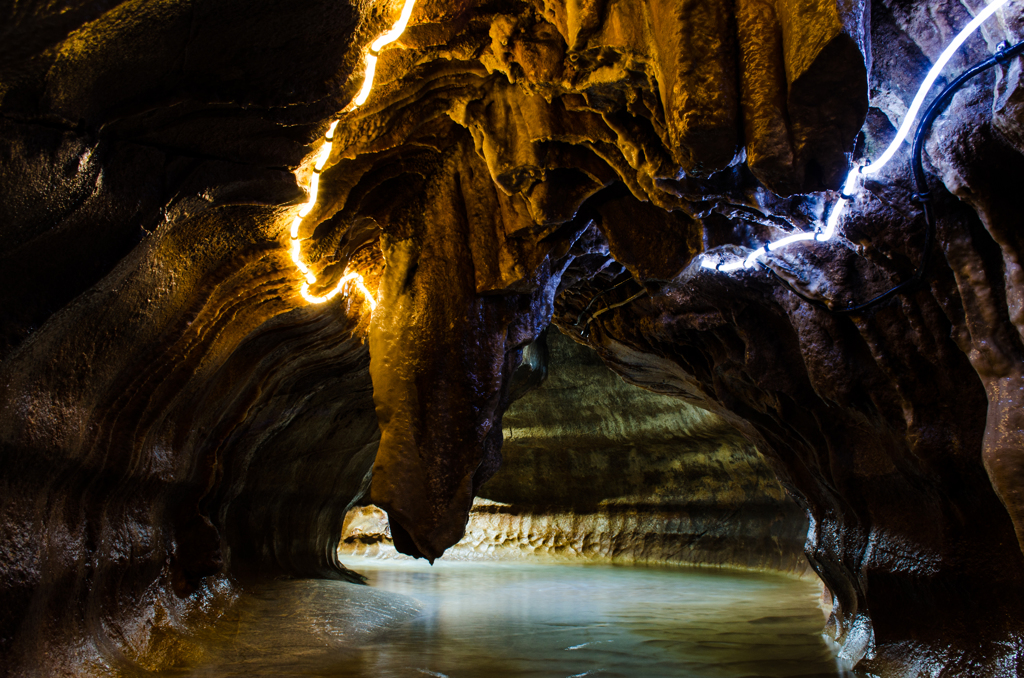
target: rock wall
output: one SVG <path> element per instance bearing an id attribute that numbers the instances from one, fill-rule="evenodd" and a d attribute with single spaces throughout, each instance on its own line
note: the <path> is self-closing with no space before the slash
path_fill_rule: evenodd
<path id="1" fill-rule="evenodd" d="M 247 571 L 344 577 L 335 552 L 338 529 L 372 462 L 379 434 L 374 418 L 366 342 L 368 310 L 359 299 L 316 310 L 301 305 L 281 238 L 283 212 L 303 198 L 289 169 L 302 162 L 326 117 L 350 97 L 345 77 L 358 57 L 349 50 L 364 28 L 356 7 L 336 3 L 168 3 L 5 3 L 0 11 L 0 390 L 0 675 L 81 675 L 135 662 L 155 670 L 176 662 L 174 635 L 188 634 Z M 284 52 L 307 66 L 295 72 L 280 68 Z"/>
<path id="2" fill-rule="evenodd" d="M 971 13 L 960 3 L 877 3 L 870 8 L 821 4 L 797 10 L 781 2 L 757 20 L 765 61 L 746 40 L 750 62 L 722 59 L 746 15 L 685 15 L 657 15 L 657 7 L 608 3 L 593 17 L 538 10 L 532 17 L 491 21 L 490 42 L 458 53 L 462 59 L 478 58 L 491 75 L 463 81 L 447 116 L 469 131 L 475 147 L 449 172 L 460 191 L 429 188 L 425 195 L 460 195 L 451 205 L 494 205 L 461 223 L 466 242 L 499 242 L 506 279 L 480 276 L 495 266 L 471 246 L 457 269 L 474 266 L 477 298 L 535 294 L 515 319 L 488 320 L 471 312 L 474 324 L 506 339 L 464 349 L 462 364 L 480 366 L 450 393 L 469 403 L 477 384 L 488 383 L 488 406 L 472 413 L 477 439 L 459 433 L 460 450 L 408 441 L 392 446 L 386 435 L 393 407 L 417 417 L 412 398 L 375 390 L 384 436 L 370 497 L 388 511 L 400 551 L 433 558 L 462 535 L 453 514 L 468 516 L 470 491 L 493 466 L 493 441 L 517 351 L 528 343 L 553 298 L 555 324 L 588 343 L 628 380 L 657 392 L 682 397 L 722 415 L 755 444 L 812 521 L 807 557 L 835 596 L 831 631 L 851 661 L 882 676 L 932 672 L 1002 674 L 1014 671 L 1021 628 L 1017 387 L 1019 352 L 1016 234 L 1011 225 L 1012 183 L 1022 176 L 1018 128 L 1019 62 L 1013 59 L 962 88 L 934 128 L 926 149 L 939 243 L 923 284 L 868 312 L 840 313 L 914 276 L 927 242 L 904 147 L 884 172 L 867 179 L 838 225 L 842 235 L 830 244 L 795 247 L 768 256 L 764 267 L 731 276 L 702 267 L 698 253 L 744 258 L 759 245 L 824 222 L 841 178 L 850 161 L 877 157 L 892 137 L 924 72 Z M 450 321 L 426 333 L 420 360 L 441 344 L 447 361 L 458 348 L 441 328 L 458 326 L 441 273 L 425 273 L 421 284 L 408 252 L 429 229 L 412 219 L 384 226 L 383 254 L 403 291 L 422 305 L 396 319 L 385 307 L 373 323 L 399 323 L 414 333 L 434 308 Z M 949 79 L 1021 33 L 1020 4 L 1012 3 L 967 44 L 944 76 Z M 730 67 L 744 83 L 746 63 L 773 66 L 775 80 L 758 70 L 746 83 L 786 83 L 760 93 L 731 89 Z M 726 162 L 730 123 L 743 110 L 746 165 Z M 771 102 L 786 131 L 760 124 L 756 108 L 741 109 L 744 98 Z M 395 482 L 387 470 L 409 459 L 429 459 L 429 467 Z M 495 200 L 463 178 L 486 170 L 499 189 Z M 460 415 L 454 423 L 428 417 L 431 441 L 446 424 L 464 431 L 470 424 Z M 817 105 L 812 134 L 802 136 L 803 105 Z M 684 25 L 701 26 L 706 43 L 686 43 Z M 381 103 L 403 104 L 398 86 L 382 90 Z M 409 503 L 405 487 L 429 487 L 428 495 Z M 831 25 L 838 32 L 818 42 L 811 28 Z M 371 352 L 389 353 L 393 344 L 371 337 Z M 412 72 L 421 79 L 432 73 L 428 56 Z M 417 388 L 424 396 L 440 382 L 425 378 Z M 783 180 L 769 173 L 773 163 L 789 172 Z M 819 75 L 804 91 L 801 72 Z M 371 369 L 376 385 L 393 377 Z M 772 148 L 776 156 L 758 158 L 758 148 Z M 709 72 L 718 90 L 699 84 Z"/>
<path id="3" fill-rule="evenodd" d="M 694 564 L 778 570 L 802 574 L 809 570 L 803 551 L 807 530 L 806 516 L 787 495 L 757 451 L 735 429 L 719 417 L 674 398 L 634 388 L 610 371 L 596 354 L 557 332 L 551 332 L 530 349 L 544 355 L 545 381 L 511 404 L 503 417 L 502 465 L 496 474 L 479 488 L 463 538 L 445 553 L 445 559 L 545 559 L 604 562 Z M 372 506 L 353 509 L 345 523 L 339 553 L 341 561 L 348 555 L 394 557 L 385 513 Z"/>

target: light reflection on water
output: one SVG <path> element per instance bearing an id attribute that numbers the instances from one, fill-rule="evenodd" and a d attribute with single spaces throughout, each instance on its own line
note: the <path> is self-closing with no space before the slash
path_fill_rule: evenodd
<path id="1" fill-rule="evenodd" d="M 488 676 L 619 676 L 737 678 L 751 676 L 843 676 L 820 633 L 824 620 L 816 602 L 819 590 L 810 583 L 777 576 L 684 569 L 478 564 L 454 564 L 431 569 L 419 564 L 376 566 L 352 563 L 377 588 L 411 596 L 422 603 L 424 612 L 376 648 L 368 649 L 381 676 L 410 675 L 409 668 L 425 675 L 473 678 Z"/>
<path id="2" fill-rule="evenodd" d="M 201 666 L 179 675 L 202 676 L 261 675 L 373 678 L 440 676 L 451 678 L 575 677 L 630 678 L 819 678 L 855 675 L 841 670 L 820 634 L 824 619 L 816 601 L 819 590 L 813 584 L 780 576 L 690 569 L 476 563 L 404 563 L 350 559 L 344 564 L 367 575 L 373 590 L 335 582 L 288 581 L 241 596 L 230 631 L 215 633 Z"/>

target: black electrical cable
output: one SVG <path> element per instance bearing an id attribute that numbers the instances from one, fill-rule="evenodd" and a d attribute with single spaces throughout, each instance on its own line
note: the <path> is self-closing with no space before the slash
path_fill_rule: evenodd
<path id="1" fill-rule="evenodd" d="M 1010 59 L 1024 52 L 1024 40 L 1012 46 L 1006 46 L 1005 41 L 993 56 L 973 66 L 950 83 L 929 105 L 915 133 L 912 154 L 912 169 L 916 192 L 911 198 L 921 204 L 926 223 L 925 240 L 921 261 L 913 276 L 867 301 L 855 305 L 851 303 L 845 308 L 837 309 L 822 301 L 809 296 L 799 290 L 763 262 L 757 262 L 781 283 L 800 298 L 817 307 L 835 314 L 843 315 L 859 313 L 881 304 L 902 291 L 918 285 L 922 282 L 930 260 L 936 230 L 935 217 L 923 164 L 923 154 L 924 142 L 933 123 L 955 93 L 969 80 L 997 64 L 1006 65 Z M 645 289 L 625 300 L 601 309 L 589 317 L 580 330 L 581 336 L 587 336 L 589 325 L 598 315 L 628 303 L 646 293 Z M 594 296 L 578 316 L 575 326 L 579 327 L 585 315 L 598 299 L 633 280 L 629 277 Z"/>
<path id="2" fill-rule="evenodd" d="M 604 307 L 598 310 L 592 315 L 587 320 L 583 325 L 580 331 L 580 335 L 585 338 L 589 336 L 589 326 L 592 321 L 602 314 L 630 303 L 636 299 L 648 293 L 648 289 L 645 288 L 624 300 Z"/>
<path id="3" fill-rule="evenodd" d="M 598 299 L 607 294 L 632 281 L 633 279 L 632 275 L 629 275 L 628 277 L 608 288 L 596 294 L 584 308 L 578 316 L 574 326 L 579 326 L 588 311 Z"/>
<path id="4" fill-rule="evenodd" d="M 796 295 L 815 306 L 836 314 L 851 314 L 863 312 L 886 301 L 893 296 L 922 282 L 929 263 L 936 230 L 935 217 L 922 160 L 925 139 L 933 123 L 955 93 L 969 80 L 997 64 L 1007 64 L 1010 59 L 1024 52 L 1024 40 L 1012 46 L 1001 43 L 999 50 L 991 57 L 973 66 L 950 83 L 930 104 L 915 132 L 912 155 L 912 169 L 916 192 L 912 198 L 921 204 L 926 223 L 925 242 L 920 264 L 912 277 L 867 301 L 855 305 L 851 304 L 845 308 L 837 309 L 820 300 L 812 298 L 801 292 L 764 263 L 758 262 Z"/>

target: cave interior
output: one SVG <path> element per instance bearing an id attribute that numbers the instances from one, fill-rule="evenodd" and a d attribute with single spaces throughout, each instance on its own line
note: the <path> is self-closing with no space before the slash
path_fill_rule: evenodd
<path id="1" fill-rule="evenodd" d="M 1024 216 L 1014 197 L 1024 180 L 1024 0 L 4 0 L 0 14 L 0 674 L 14 676 L 173 675 L 197 659 L 193 643 L 256 582 L 333 582 L 355 592 L 363 578 L 348 559 L 491 559 L 713 567 L 782 574 L 820 587 L 826 611 L 818 626 L 850 671 L 877 677 L 1024 676 Z M 385 606 L 367 592 L 351 594 L 366 607 Z"/>

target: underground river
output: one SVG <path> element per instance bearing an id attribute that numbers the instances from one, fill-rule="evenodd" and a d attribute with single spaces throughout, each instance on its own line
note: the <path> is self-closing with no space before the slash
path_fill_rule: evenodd
<path id="1" fill-rule="evenodd" d="M 188 666 L 159 676 L 324 676 L 371 678 L 432 676 L 454 678 L 542 677 L 767 678 L 854 676 L 841 667 L 821 633 L 824 619 L 818 600 L 820 589 L 810 582 L 777 575 L 701 569 L 441 562 L 432 567 L 423 562 L 346 559 L 346 565 L 368 576 L 368 586 L 317 580 L 283 580 L 248 588 L 202 638 Z"/>

